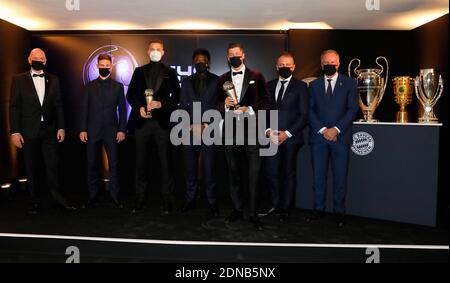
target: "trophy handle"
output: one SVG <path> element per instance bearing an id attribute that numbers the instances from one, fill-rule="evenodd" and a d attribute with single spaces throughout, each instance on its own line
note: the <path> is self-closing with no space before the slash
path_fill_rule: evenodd
<path id="1" fill-rule="evenodd" d="M 433 99 L 430 104 L 431 107 L 434 107 L 437 102 L 441 96 L 443 91 L 443 80 L 441 75 L 439 75 L 439 79 L 438 88 L 436 92 L 439 94 L 437 95 L 436 95 Z"/>
<path id="2" fill-rule="evenodd" d="M 354 71 L 355 75 L 359 75 L 358 74 L 356 71 L 360 65 L 360 59 L 356 58 L 355 58 L 351 60 L 348 66 L 348 73 L 349 77 L 352 77 L 351 72 L 351 66 L 355 60 L 356 62 L 357 60 L 358 64 L 354 69 Z"/>
<path id="3" fill-rule="evenodd" d="M 388 61 L 385 57 L 381 56 L 380 56 L 376 58 L 376 64 L 381 67 L 381 70 L 380 75 L 383 73 L 384 69 L 382 65 L 378 62 L 381 58 L 382 59 L 385 61 L 386 65 L 386 73 L 384 81 L 383 87 L 380 98 L 378 102 L 378 104 L 380 103 L 383 98 L 386 88 L 388 80 L 389 72 L 389 66 Z"/>
<path id="4" fill-rule="evenodd" d="M 416 76 L 415 83 L 416 96 L 422 105 L 427 105 L 426 101 L 422 98 L 426 96 L 425 95 L 423 92 L 420 81 L 421 81 L 420 76 Z"/>

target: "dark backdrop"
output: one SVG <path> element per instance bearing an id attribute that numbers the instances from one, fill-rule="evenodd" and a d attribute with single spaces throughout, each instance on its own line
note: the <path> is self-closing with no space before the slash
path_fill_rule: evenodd
<path id="1" fill-rule="evenodd" d="M 448 87 L 448 14 L 411 31 L 337 30 L 290 30 L 288 34 L 264 31 L 209 31 L 205 32 L 167 31 L 146 31 L 110 32 L 106 31 L 72 32 L 59 31 L 51 32 L 29 32 L 0 20 L 1 54 L 7 54 L 0 67 L 0 106 L 1 110 L 0 135 L 0 179 L 16 179 L 22 171 L 17 162 L 20 158 L 8 142 L 8 119 L 9 91 L 12 74 L 27 70 L 26 56 L 31 48 L 41 47 L 46 50 L 49 61 L 47 70 L 58 75 L 62 83 L 69 137 L 67 141 L 61 148 L 66 168 L 64 169 L 67 189 L 78 189 L 84 186 L 84 149 L 77 139 L 77 115 L 80 91 L 83 85 L 81 72 L 84 62 L 91 52 L 100 45 L 117 44 L 128 48 L 133 54 L 140 65 L 147 62 L 146 49 L 148 41 L 152 38 L 162 38 L 166 44 L 166 63 L 179 66 L 185 72 L 191 60 L 191 52 L 196 47 L 208 47 L 212 52 L 212 72 L 221 73 L 226 70 L 225 49 L 229 42 L 240 41 L 247 47 L 247 65 L 261 70 L 268 80 L 276 76 L 273 67 L 278 53 L 283 50 L 289 50 L 295 55 L 297 66 L 295 77 L 302 78 L 320 75 L 320 51 L 330 48 L 335 49 L 341 53 L 341 73 L 347 74 L 347 65 L 352 58 L 357 57 L 362 61 L 362 67 L 375 67 L 375 57 L 384 55 L 389 60 L 390 68 L 388 85 L 385 96 L 375 115 L 380 121 L 393 121 L 398 107 L 394 101 L 392 89 L 392 78 L 401 75 L 416 76 L 420 68 L 438 67 L 443 76 L 445 85 L 443 95 L 436 109 L 436 114 L 444 125 L 441 131 L 439 174 L 439 215 L 448 226 L 448 152 Z M 132 181 L 133 169 L 133 136 L 121 146 L 122 161 L 121 166 L 122 174 Z M 413 104 L 408 107 L 412 120 L 416 122 L 419 106 L 415 97 Z M 177 170 L 183 171 L 179 161 Z"/>

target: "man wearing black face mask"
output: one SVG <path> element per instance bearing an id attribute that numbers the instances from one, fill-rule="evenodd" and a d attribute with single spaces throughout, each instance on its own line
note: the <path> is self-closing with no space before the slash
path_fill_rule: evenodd
<path id="1" fill-rule="evenodd" d="M 259 187 L 258 185 L 262 160 L 259 150 L 259 144 L 251 144 L 246 138 L 248 133 L 245 133 L 244 144 L 240 145 L 233 141 L 231 145 L 226 144 L 224 148 L 228 166 L 230 193 L 235 208 L 225 220 L 228 222 L 234 222 L 242 218 L 244 214 L 244 209 L 243 188 L 246 187 L 249 191 L 249 220 L 258 231 L 264 228 L 257 214 L 259 202 Z M 266 82 L 263 76 L 260 72 L 250 69 L 244 64 L 245 54 L 242 45 L 238 43 L 233 43 L 228 46 L 227 53 L 227 57 L 231 66 L 231 70 L 220 77 L 220 83 L 221 87 L 226 81 L 232 82 L 235 88 L 237 96 L 237 101 L 230 97 L 226 97 L 224 91 L 222 96 L 219 100 L 218 109 L 224 113 L 231 111 L 238 115 L 245 113 L 249 115 L 257 115 L 257 110 L 266 110 L 270 108 L 270 96 Z M 248 187 L 243 184 L 243 179 L 248 180 Z M 233 127 L 225 122 L 224 127 Z M 248 172 L 246 177 L 243 172 Z M 246 130 L 249 131 L 248 124 Z M 233 137 L 236 138 L 236 132 Z M 236 105 L 240 106 L 236 109 Z"/>
<path id="2" fill-rule="evenodd" d="M 355 80 L 338 73 L 339 63 L 339 54 L 333 50 L 325 50 L 321 56 L 321 64 L 324 75 L 311 83 L 309 87 L 310 93 L 310 108 L 309 112 L 311 156 L 312 160 L 314 179 L 314 212 L 306 218 L 308 222 L 322 217 L 325 210 L 327 187 L 327 180 L 329 161 L 331 159 L 334 185 L 334 211 L 338 227 L 344 227 L 345 205 L 349 151 L 352 133 L 352 123 L 357 113 L 358 107 Z"/>
<path id="3" fill-rule="evenodd" d="M 70 210 L 76 209 L 69 205 L 60 193 L 60 187 L 58 177 L 58 164 L 57 143 L 63 142 L 65 138 L 63 106 L 61 98 L 59 81 L 57 77 L 44 71 L 47 60 L 43 50 L 36 48 L 31 51 L 28 60 L 31 70 L 14 77 L 11 90 L 10 115 L 11 141 L 18 148 L 23 148 L 26 171 L 28 182 L 28 189 L 31 196 L 31 203 L 30 214 L 39 214 L 40 206 L 37 188 L 39 184 L 39 169 L 42 165 L 39 160 L 41 155 L 44 162 L 48 185 L 54 201 L 58 206 Z"/>
<path id="4" fill-rule="evenodd" d="M 123 207 L 118 198 L 119 189 L 118 172 L 118 143 L 125 139 L 126 123 L 126 108 L 123 85 L 111 78 L 112 58 L 107 54 L 99 54 L 97 61 L 98 61 L 99 77 L 86 85 L 82 102 L 80 114 L 81 118 L 81 124 L 80 140 L 87 144 L 88 174 L 88 187 L 89 197 L 85 207 L 94 206 L 97 202 L 97 195 L 100 184 L 98 165 L 100 160 L 101 146 L 103 144 L 107 153 L 109 168 L 109 176 L 111 181 L 110 191 L 111 203 L 115 206 L 119 208 Z M 119 120 L 117 117 L 117 109 L 119 114 Z"/>
<path id="5" fill-rule="evenodd" d="M 273 80 L 268 83 L 269 89 L 271 96 L 271 110 L 278 110 L 278 129 L 267 129 L 266 134 L 272 141 L 279 146 L 277 153 L 273 156 L 265 157 L 264 164 L 265 174 L 267 182 L 266 184 L 270 191 L 273 205 L 265 215 L 272 214 L 278 216 L 280 221 L 287 221 L 294 194 L 296 179 L 296 168 L 297 154 L 304 141 L 303 134 L 303 130 L 307 122 L 309 105 L 308 101 L 309 97 L 306 83 L 292 77 L 292 73 L 295 68 L 294 58 L 291 53 L 285 52 L 279 56 L 277 62 L 278 78 Z"/>
<path id="6" fill-rule="evenodd" d="M 215 145 L 204 145 L 201 139 L 202 132 L 204 128 L 208 127 L 208 123 L 201 123 L 201 121 L 193 121 L 193 116 L 197 114 L 199 118 L 208 110 L 216 109 L 218 97 L 221 90 L 219 84 L 219 77 L 209 72 L 210 54 L 207 49 L 200 48 L 195 50 L 192 57 L 196 73 L 183 79 L 180 94 L 180 108 L 186 110 L 189 114 L 191 121 L 191 136 L 190 143 L 184 146 L 184 150 L 186 169 L 186 201 L 182 209 L 183 213 L 195 208 L 195 199 L 199 184 L 198 180 L 197 171 L 200 153 L 203 161 L 203 173 L 205 190 L 209 206 L 210 215 L 214 216 L 218 216 L 219 212 L 216 202 L 216 180 L 214 171 L 215 167 L 216 149 Z M 195 102 L 200 103 L 200 109 L 196 109 L 193 105 Z M 193 145 L 194 138 L 200 141 L 200 145 Z M 194 112 L 199 110 L 199 114 Z"/>
<path id="7" fill-rule="evenodd" d="M 135 120 L 136 124 L 135 134 L 136 142 L 136 176 L 135 180 L 136 192 L 136 203 L 132 210 L 133 214 L 140 212 L 146 205 L 147 193 L 149 181 L 154 184 L 160 181 L 161 183 L 163 198 L 163 203 L 161 210 L 161 215 L 168 215 L 173 212 L 174 192 L 175 184 L 171 159 L 172 146 L 170 140 L 170 130 L 171 126 L 170 117 L 172 112 L 178 108 L 180 87 L 176 71 L 162 63 L 162 59 L 165 53 L 163 41 L 158 40 L 153 40 L 149 43 L 148 52 L 150 63 L 135 69 L 128 89 L 126 97 L 132 108 L 132 112 L 130 116 L 130 120 Z M 159 159 L 160 176 L 151 176 L 154 180 L 149 180 L 149 165 Z M 159 158 L 149 157 L 152 142 L 156 145 L 156 152 Z M 153 90 L 153 98 L 151 102 L 146 100 L 146 90 Z"/>

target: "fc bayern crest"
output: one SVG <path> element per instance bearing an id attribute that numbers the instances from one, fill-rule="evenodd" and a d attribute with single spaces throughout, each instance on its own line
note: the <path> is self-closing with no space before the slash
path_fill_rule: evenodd
<path id="1" fill-rule="evenodd" d="M 373 137 L 368 133 L 366 132 L 358 132 L 353 134 L 353 143 L 351 147 L 351 149 L 354 153 L 358 155 L 363 156 L 370 154 L 374 148 L 375 144 Z"/>

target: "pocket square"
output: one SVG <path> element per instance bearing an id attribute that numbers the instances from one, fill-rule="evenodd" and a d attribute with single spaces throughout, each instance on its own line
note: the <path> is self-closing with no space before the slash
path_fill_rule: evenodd
<path id="1" fill-rule="evenodd" d="M 256 81 L 252 80 L 248 83 L 250 84 L 254 84 L 255 82 Z"/>

